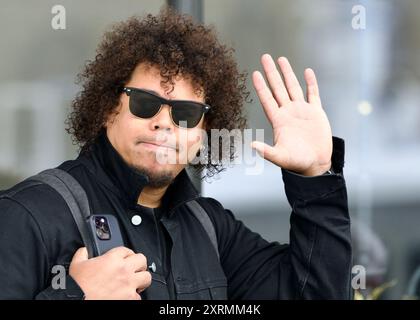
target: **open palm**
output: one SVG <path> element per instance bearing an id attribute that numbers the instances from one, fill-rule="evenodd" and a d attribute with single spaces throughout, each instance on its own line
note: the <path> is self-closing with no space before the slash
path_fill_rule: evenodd
<path id="1" fill-rule="evenodd" d="M 275 63 L 270 55 L 266 54 L 260 59 L 269 85 L 268 87 L 261 73 L 256 70 L 253 74 L 253 83 L 266 115 L 273 128 L 274 145 L 270 146 L 262 142 L 254 141 L 252 145 L 264 158 L 281 167 L 308 176 L 313 176 L 321 174 L 330 169 L 331 165 L 332 145 L 332 134 L 328 119 L 322 107 L 316 78 L 312 69 L 306 69 L 304 74 L 307 87 L 306 100 L 302 89 L 287 59 L 282 57 L 277 60 L 283 75 L 284 81 L 276 67 Z"/>

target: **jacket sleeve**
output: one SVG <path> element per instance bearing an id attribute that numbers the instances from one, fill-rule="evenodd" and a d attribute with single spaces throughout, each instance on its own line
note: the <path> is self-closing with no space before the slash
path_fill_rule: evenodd
<path id="1" fill-rule="evenodd" d="M 290 244 L 269 243 L 258 234 L 249 230 L 241 221 L 235 219 L 231 211 L 220 208 L 218 216 L 214 218 L 218 237 L 221 262 L 228 281 L 228 299 L 349 299 L 351 295 L 350 285 L 352 256 L 349 217 L 345 182 L 342 173 L 344 154 L 344 141 L 334 137 L 333 167 L 336 174 L 313 177 L 305 177 L 283 170 L 283 178 L 287 197 L 292 209 L 290 221 Z"/>
<path id="2" fill-rule="evenodd" d="M 65 279 L 65 289 L 55 289 L 48 283 L 53 275 L 51 272 L 52 267 L 49 262 L 48 253 L 39 227 L 29 211 L 21 204 L 12 198 L 2 198 L 0 201 L 0 282 L 1 286 L 0 295 L 0 299 L 83 299 L 83 292 L 74 280 L 70 276 L 66 274 Z"/>

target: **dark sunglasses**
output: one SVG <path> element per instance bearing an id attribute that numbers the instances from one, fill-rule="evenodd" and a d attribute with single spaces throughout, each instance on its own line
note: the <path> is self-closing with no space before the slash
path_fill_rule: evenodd
<path id="1" fill-rule="evenodd" d="M 132 114 L 138 117 L 146 119 L 153 117 L 159 113 L 163 105 L 170 105 L 170 114 L 173 122 L 176 126 L 181 127 L 192 128 L 196 127 L 204 115 L 206 113 L 210 110 L 210 106 L 206 104 L 187 100 L 168 100 L 145 90 L 131 87 L 125 87 L 122 89 L 129 97 L 129 107 Z"/>

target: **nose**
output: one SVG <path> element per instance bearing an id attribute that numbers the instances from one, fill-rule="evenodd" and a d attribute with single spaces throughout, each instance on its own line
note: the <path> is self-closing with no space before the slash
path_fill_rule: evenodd
<path id="1" fill-rule="evenodd" d="M 170 111 L 170 107 L 167 105 L 162 105 L 162 106 L 158 114 L 153 117 L 150 122 L 151 130 L 158 130 L 173 131 L 174 127 L 174 125 L 171 119 Z"/>

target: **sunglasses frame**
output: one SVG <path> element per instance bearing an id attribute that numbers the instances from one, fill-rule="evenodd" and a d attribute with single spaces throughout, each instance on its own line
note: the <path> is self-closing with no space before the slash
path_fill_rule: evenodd
<path id="1" fill-rule="evenodd" d="M 170 108 L 170 114 L 171 120 L 175 126 L 180 128 L 191 129 L 196 127 L 200 122 L 204 116 L 211 108 L 211 106 L 207 104 L 190 100 L 170 100 L 166 99 L 147 90 L 138 88 L 130 87 L 122 87 L 122 91 L 126 93 L 129 98 L 132 92 L 139 92 L 150 95 L 157 99 L 160 103 L 160 107 L 156 114 L 149 118 L 143 118 L 133 114 L 133 115 L 142 119 L 151 119 L 157 115 L 162 109 L 162 105 L 168 105 Z M 197 105 L 197 107 L 201 107 L 202 114 L 199 120 L 196 125 L 190 128 L 188 127 L 180 127 L 175 121 L 173 117 L 172 112 L 173 105 L 178 103 L 192 103 Z M 131 108 L 130 111 L 131 113 Z"/>

